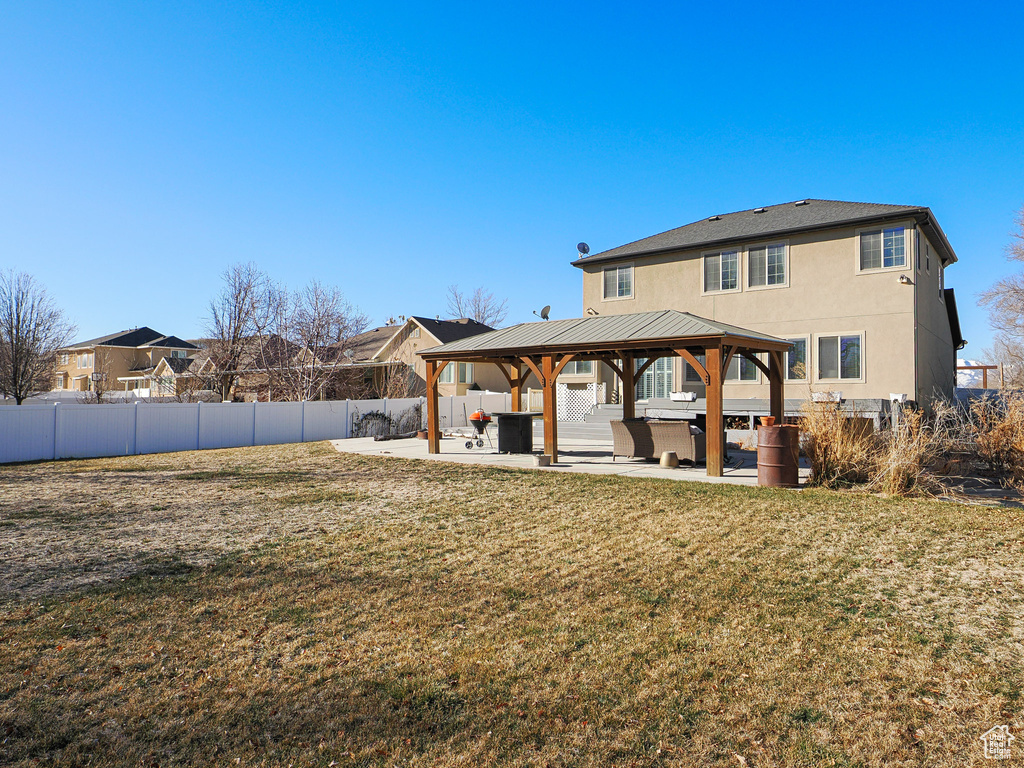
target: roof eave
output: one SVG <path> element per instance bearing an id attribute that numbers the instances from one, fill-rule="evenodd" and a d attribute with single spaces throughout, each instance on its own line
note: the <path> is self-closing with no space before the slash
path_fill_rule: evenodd
<path id="1" fill-rule="evenodd" d="M 809 226 L 793 227 L 741 237 L 733 237 L 702 241 L 697 243 L 659 248 L 608 256 L 600 254 L 570 261 L 571 265 L 583 269 L 587 264 L 598 263 L 612 263 L 618 261 L 627 261 L 686 251 L 702 250 L 712 247 L 748 242 L 804 232 L 820 231 L 876 222 L 913 218 L 920 224 L 919 217 L 924 216 L 934 223 L 944 245 L 952 256 L 952 261 L 957 260 L 929 208 L 920 207 L 884 214 L 876 214 Z"/>

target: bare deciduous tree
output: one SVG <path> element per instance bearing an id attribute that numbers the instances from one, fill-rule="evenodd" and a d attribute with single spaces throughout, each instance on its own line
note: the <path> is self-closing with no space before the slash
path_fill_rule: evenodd
<path id="1" fill-rule="evenodd" d="M 271 321 L 268 333 L 260 337 L 260 363 L 269 376 L 269 384 L 278 399 L 311 400 L 325 397 L 335 380 L 346 375 L 344 351 L 349 340 L 365 330 L 368 319 L 346 301 L 339 289 L 314 280 L 303 289 L 293 292 L 277 287 L 270 293 Z"/>
<path id="2" fill-rule="evenodd" d="M 482 287 L 478 287 L 471 295 L 463 294 L 457 285 L 450 285 L 447 292 L 447 306 L 450 317 L 454 319 L 463 318 L 469 318 L 488 326 L 497 327 L 507 317 L 507 298 L 500 301 Z"/>
<path id="3" fill-rule="evenodd" d="M 1024 358 L 1024 271 L 1020 271 L 998 281 L 981 295 L 980 303 L 988 307 L 990 324 L 996 331 L 993 350 L 998 362 L 1004 363 L 1007 384 L 1014 386 L 1024 386 L 1024 376 L 1020 365 Z M 1012 234 L 1012 240 L 1006 249 L 1006 256 L 1010 261 L 1024 262 L 1024 206 L 1016 217 L 1017 230 Z"/>
<path id="4" fill-rule="evenodd" d="M 56 352 L 68 344 L 76 328 L 66 320 L 62 311 L 57 308 L 44 289 L 28 274 L 9 271 L 0 274 L 0 394 L 14 398 L 19 406 L 27 397 L 52 389 Z"/>
<path id="5" fill-rule="evenodd" d="M 272 318 L 273 302 L 273 288 L 267 276 L 252 262 L 232 266 L 223 273 L 223 285 L 220 294 L 211 301 L 206 325 L 209 353 L 216 370 L 221 397 L 225 400 L 230 398 L 232 388 L 241 370 L 257 354 L 252 343 L 265 333 Z"/>
<path id="6" fill-rule="evenodd" d="M 89 379 L 89 390 L 82 393 L 78 398 L 79 402 L 91 404 L 97 404 L 108 402 L 111 397 L 111 393 L 118 383 L 113 375 L 116 371 L 115 364 L 116 358 L 122 356 L 110 348 L 99 346 L 94 349 L 93 360 L 93 371 Z"/>

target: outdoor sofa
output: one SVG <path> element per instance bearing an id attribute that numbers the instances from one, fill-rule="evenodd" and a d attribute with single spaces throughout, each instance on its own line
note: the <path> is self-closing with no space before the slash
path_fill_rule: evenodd
<path id="1" fill-rule="evenodd" d="M 620 456 L 634 458 L 659 459 L 664 451 L 674 451 L 681 462 L 686 461 L 695 464 L 706 459 L 706 435 L 686 420 L 649 420 L 637 417 L 637 419 L 615 420 L 610 421 L 613 438 L 613 460 Z"/>

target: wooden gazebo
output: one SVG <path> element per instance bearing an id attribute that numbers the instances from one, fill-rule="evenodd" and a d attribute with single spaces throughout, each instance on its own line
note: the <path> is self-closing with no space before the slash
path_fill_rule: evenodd
<path id="1" fill-rule="evenodd" d="M 496 365 L 510 384 L 513 403 L 521 403 L 523 384 L 532 371 L 543 391 L 544 452 L 557 462 L 556 377 L 572 360 L 595 360 L 607 364 L 621 380 L 623 394 L 623 418 L 635 417 L 635 382 L 658 358 L 678 356 L 687 361 L 699 375 L 706 389 L 707 475 L 722 476 L 724 451 L 723 397 L 722 388 L 724 375 L 734 355 L 746 357 L 766 375 L 770 386 L 770 414 L 782 422 L 784 397 L 784 353 L 792 346 L 783 339 L 673 310 L 632 314 L 599 316 L 522 324 L 473 336 L 419 352 L 426 362 L 429 453 L 439 454 L 438 377 L 450 362 L 490 363 Z M 757 354 L 767 353 L 767 365 Z M 637 359 L 646 359 L 641 366 L 634 364 Z"/>

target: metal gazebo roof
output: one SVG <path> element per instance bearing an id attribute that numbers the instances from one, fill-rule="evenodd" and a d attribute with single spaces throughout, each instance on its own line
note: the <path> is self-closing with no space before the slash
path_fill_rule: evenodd
<path id="1" fill-rule="evenodd" d="M 631 314 L 609 315 L 527 323 L 480 334 L 418 352 L 423 358 L 433 360 L 500 357 L 510 354 L 540 353 L 545 351 L 568 352 L 607 351 L 619 349 L 666 348 L 716 339 L 757 351 L 784 350 L 791 346 L 787 341 L 769 335 L 674 310 L 663 310 Z"/>

